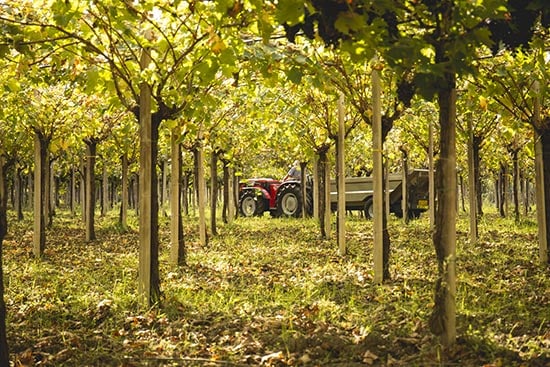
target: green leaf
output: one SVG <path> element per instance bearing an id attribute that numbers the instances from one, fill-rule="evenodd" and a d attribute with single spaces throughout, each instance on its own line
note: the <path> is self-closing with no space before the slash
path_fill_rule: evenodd
<path id="1" fill-rule="evenodd" d="M 9 91 L 14 93 L 18 92 L 21 88 L 21 86 L 17 79 L 13 78 L 7 81 L 7 86 Z"/>
<path id="2" fill-rule="evenodd" d="M 419 73 L 415 75 L 414 83 L 417 87 L 420 94 L 423 98 L 429 101 L 432 101 L 439 88 L 438 87 L 438 81 L 441 80 L 434 75 L 435 74 L 429 73 Z"/>
<path id="3" fill-rule="evenodd" d="M 289 80 L 296 84 L 300 84 L 302 80 L 303 75 L 302 71 L 298 68 L 295 67 L 285 72 L 286 75 Z"/>
<path id="4" fill-rule="evenodd" d="M 339 15 L 334 25 L 337 30 L 345 34 L 348 34 L 353 31 L 357 31 L 365 25 L 365 21 L 362 16 L 354 12 L 343 12 L 339 14 Z"/>
<path id="5" fill-rule="evenodd" d="M 299 23 L 303 21 L 304 17 L 304 2 L 297 0 L 280 0 L 277 6 L 277 12 L 276 17 L 277 21 L 281 24 L 285 24 L 294 25 Z"/>

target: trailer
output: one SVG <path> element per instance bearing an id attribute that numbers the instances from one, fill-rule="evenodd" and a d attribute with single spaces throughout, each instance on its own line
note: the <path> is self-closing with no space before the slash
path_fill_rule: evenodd
<path id="1" fill-rule="evenodd" d="M 373 210 L 373 176 L 367 177 L 347 177 L 345 181 L 345 195 L 346 209 L 351 211 L 356 210 L 363 211 L 365 216 L 372 219 L 374 215 Z M 419 217 L 421 213 L 427 211 L 428 207 L 429 185 L 428 174 L 428 170 L 422 169 L 414 169 L 407 176 L 407 203 L 408 215 L 411 219 Z M 390 212 L 399 217 L 403 217 L 402 205 L 403 181 L 403 177 L 402 173 L 391 173 L 386 181 L 389 191 L 389 200 Z M 336 180 L 331 180 L 330 196 L 331 200 L 331 209 L 336 211 L 337 203 L 337 195 Z"/>

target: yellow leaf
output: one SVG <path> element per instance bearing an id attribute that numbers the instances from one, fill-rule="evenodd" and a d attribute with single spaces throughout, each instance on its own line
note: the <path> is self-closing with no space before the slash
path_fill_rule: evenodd
<path id="1" fill-rule="evenodd" d="M 213 52 L 217 54 L 226 49 L 226 46 L 222 39 L 218 38 L 216 41 L 216 42 L 213 43 L 211 48 Z"/>
<path id="2" fill-rule="evenodd" d="M 488 102 L 487 104 L 487 99 L 485 97 L 481 96 L 479 96 L 479 104 L 482 109 L 487 110 Z"/>

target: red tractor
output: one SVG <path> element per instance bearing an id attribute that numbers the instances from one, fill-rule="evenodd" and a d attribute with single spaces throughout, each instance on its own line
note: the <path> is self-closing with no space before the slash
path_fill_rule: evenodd
<path id="1" fill-rule="evenodd" d="M 281 181 L 270 178 L 254 178 L 239 182 L 239 209 L 241 214 L 246 217 L 261 216 L 268 210 L 273 217 L 300 217 L 302 213 L 302 201 L 301 182 L 296 180 Z M 306 206 L 307 214 L 311 216 L 313 209 L 313 203 L 311 178 L 306 181 Z"/>

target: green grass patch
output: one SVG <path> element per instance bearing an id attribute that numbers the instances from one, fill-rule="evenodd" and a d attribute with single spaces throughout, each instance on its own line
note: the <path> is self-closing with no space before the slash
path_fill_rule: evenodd
<path id="1" fill-rule="evenodd" d="M 144 309 L 137 301 L 138 240 L 135 218 L 130 218 L 130 230 L 122 231 L 117 225 L 115 211 L 97 221 L 97 241 L 84 242 L 84 228 L 80 220 L 60 211 L 48 233 L 45 259 L 37 260 L 32 257 L 32 223 L 27 219 L 18 223 L 10 216 L 10 232 L 4 243 L 4 264 L 8 313 L 8 336 L 14 361 L 23 365 L 62 366 L 152 366 L 231 365 L 305 366 L 332 365 L 481 366 L 487 364 L 507 366 L 546 366 L 550 356 L 550 271 L 538 266 L 536 228 L 531 218 L 518 224 L 490 213 L 480 222 L 480 237 L 477 244 L 469 244 L 467 217 L 459 215 L 457 244 L 458 268 L 457 316 L 459 337 L 457 345 L 443 357 L 436 338 L 430 333 L 427 323 L 433 304 L 432 294 L 437 265 L 427 218 L 405 224 L 394 218 L 389 222 L 392 241 L 391 280 L 381 285 L 373 285 L 372 252 L 372 223 L 353 216 L 346 221 L 348 255 L 339 257 L 335 240 L 321 240 L 315 220 L 240 218 L 230 225 L 220 223 L 217 236 L 205 247 L 199 246 L 196 218 L 185 218 L 188 264 L 178 269 L 168 264 L 169 244 L 168 221 L 161 219 L 161 274 L 162 304 L 152 309 Z"/>

